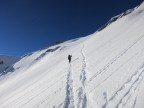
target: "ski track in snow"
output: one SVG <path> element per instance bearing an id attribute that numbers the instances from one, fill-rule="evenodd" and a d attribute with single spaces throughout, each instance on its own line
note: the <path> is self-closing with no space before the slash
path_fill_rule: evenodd
<path id="1" fill-rule="evenodd" d="M 94 75 L 89 79 L 88 83 L 89 83 L 98 76 L 105 72 L 106 72 L 107 69 L 121 57 L 130 49 L 144 37 L 143 35 L 141 36 L 137 39 L 131 44 L 126 48 L 123 50 L 121 51 L 123 52 L 121 52 L 115 57 L 111 60 L 109 61 L 111 62 L 109 62 L 101 69 Z"/>
<path id="2" fill-rule="evenodd" d="M 113 75 L 121 68 L 124 66 L 125 66 L 126 62 L 127 63 L 137 55 L 139 54 L 137 53 L 135 54 L 121 65 L 115 70 L 107 77 L 105 79 L 95 86 L 93 86 L 95 87 L 88 92 L 90 93 L 95 89 L 105 82 L 106 81 Z"/>
<path id="3" fill-rule="evenodd" d="M 63 75 L 57 80 L 55 82 L 48 86 L 44 89 L 43 89 L 37 94 L 36 94 L 29 99 L 18 108 L 20 108 L 24 107 L 26 105 L 32 101 L 32 100 L 36 98 L 40 95 L 45 92 L 56 84 L 58 84 L 56 83 L 60 81 L 65 77 L 67 76 L 65 74 Z M 35 88 L 29 91 L 25 94 L 20 97 L 19 97 L 11 102 L 9 102 L 11 103 L 3 107 L 6 108 L 10 108 L 11 105 L 12 107 L 13 103 L 16 104 L 18 100 L 23 98 L 27 95 L 31 94 L 32 92 L 35 93 L 37 92 L 37 88 L 41 88 L 41 86 L 45 86 L 46 83 L 47 86 L 47 82 L 48 80 L 49 82 L 49 78 L 46 82 L 45 80 L 45 83 L 44 84 L 40 85 L 42 84 L 39 85 Z M 46 101 L 47 99 L 47 97 L 44 101 L 43 99 L 41 103 L 40 101 L 40 104 L 36 105 L 38 106 L 42 103 Z M 47 96 L 48 98 L 51 94 Z M 56 91 L 58 91 L 57 89 Z M 54 92 L 55 94 L 55 91 Z"/>
<path id="4" fill-rule="evenodd" d="M 64 104 L 64 108 L 74 108 L 75 107 L 74 102 L 74 98 L 73 85 L 72 73 L 71 68 L 71 63 L 70 65 L 67 77 L 66 91 L 66 96 Z"/>
<path id="5" fill-rule="evenodd" d="M 33 89 L 28 92 L 20 97 L 21 98 L 26 96 L 24 95 L 28 95 L 28 93 L 32 93 L 30 92 L 37 90 L 37 88 L 39 88 L 43 85 L 45 84 L 40 84 Z M 42 76 L 39 78 L 34 82 L 24 88 L 23 91 L 35 84 L 39 82 L 37 81 L 41 81 L 39 80 L 44 76 Z M 44 82 L 44 83 L 51 82 L 51 80 L 49 79 Z M 61 79 L 67 75 L 65 74 L 63 74 L 61 78 L 59 79 Z M 13 95 L 6 100 L 8 100 L 12 98 L 12 97 L 16 95 Z M 23 92 L 21 91 L 17 93 Z M 19 100 L 19 99 L 20 98 L 16 99 Z M 55 82 L 54 84 L 56 84 Z M 58 79 L 58 81 L 59 81 L 59 80 Z M 15 101 L 16 101 L 16 100 L 15 99 Z"/>
<path id="6" fill-rule="evenodd" d="M 139 76 L 137 78 L 134 82 L 130 87 L 127 92 L 124 95 L 118 104 L 117 104 L 116 108 L 119 108 L 119 106 L 121 107 L 121 106 L 123 107 L 128 101 L 133 93 L 134 92 L 138 91 L 138 88 L 142 81 L 143 81 L 144 78 L 144 70 L 143 69 Z M 136 103 L 135 101 L 134 103 Z M 136 100 L 135 100 L 136 101 Z"/>
<path id="7" fill-rule="evenodd" d="M 136 102 L 137 102 L 137 98 L 138 94 L 135 98 L 133 106 L 133 108 L 135 108 Z"/>
<path id="8" fill-rule="evenodd" d="M 108 108 L 108 104 L 113 102 L 116 98 L 117 101 L 119 97 L 120 98 L 115 108 L 120 108 L 124 106 L 128 101 L 131 97 L 132 93 L 137 91 L 138 89 L 138 87 L 143 80 L 144 78 L 144 64 L 135 72 L 136 73 L 132 75 L 120 88 L 120 89 L 117 90 L 105 104 L 104 106 L 103 104 L 103 108 Z M 136 103 L 136 98 L 135 101 L 134 103 Z"/>
<path id="9" fill-rule="evenodd" d="M 86 67 L 87 67 L 84 52 L 83 54 L 84 44 L 83 47 L 80 52 L 82 57 L 82 69 L 80 75 L 80 79 L 79 77 L 80 84 L 79 88 L 75 91 L 73 85 L 73 81 L 71 68 L 72 68 L 70 63 L 70 65 L 67 76 L 66 91 L 66 97 L 64 103 L 64 108 L 75 108 L 73 107 L 82 108 L 87 108 L 87 99 L 86 90 L 85 92 L 87 78 Z M 119 101 L 116 106 L 116 108 L 119 108 L 124 106 L 131 97 L 131 92 L 135 92 L 140 84 L 144 77 L 144 72 L 143 70 L 141 71 L 136 71 L 136 73 L 132 75 L 124 85 L 112 95 L 110 99 L 107 98 L 107 96 L 106 92 L 103 94 L 106 101 L 102 108 L 108 108 L 111 103 L 118 95 L 122 96 L 119 100 Z M 92 77 L 90 79 L 88 83 L 94 79 L 99 75 L 100 75 L 106 71 L 110 66 L 111 65 L 118 59 L 122 56 L 131 48 L 140 40 L 144 37 L 142 36 L 137 39 L 120 53 L 113 59 L 101 69 Z M 42 93 L 43 93 L 48 89 L 55 84 L 64 77 L 66 76 L 64 74 L 62 77 L 53 84 L 40 92 L 41 93 L 37 94 L 29 99 L 29 100 L 20 106 L 19 108 L 21 108 L 30 102 L 37 97 Z M 48 99 L 51 94 L 45 98 L 45 99 L 40 102 L 35 106 L 32 108 L 36 108 L 43 104 Z M 78 101 L 75 106 L 74 94 L 78 91 Z M 133 107 L 135 106 L 137 98 L 135 98 Z M 19 98 L 11 102 L 12 103 L 19 99 Z M 59 89 L 55 91 L 55 92 L 61 89 L 59 87 Z M 129 86 L 129 88 L 125 88 L 127 87 L 128 84 Z M 9 103 L 8 108 L 10 105 Z M 25 96 L 25 95 L 26 94 L 22 95 Z M 109 78 L 111 75 L 108 77 Z M 28 93 L 30 93 L 29 91 Z"/>
<path id="10" fill-rule="evenodd" d="M 108 106 L 108 103 L 107 94 L 108 93 L 104 92 L 103 95 L 107 105 Z M 108 108 L 109 108 L 110 107 L 108 107 Z"/>
<path id="11" fill-rule="evenodd" d="M 82 69 L 80 75 L 79 82 L 80 80 L 80 85 L 78 89 L 76 90 L 74 90 L 73 85 L 73 80 L 72 76 L 71 63 L 70 65 L 67 76 L 66 91 L 66 97 L 64 102 L 63 102 L 64 104 L 63 108 L 75 108 L 73 107 L 82 108 L 86 108 L 87 106 L 87 98 L 85 90 L 86 76 L 86 64 L 85 57 L 83 52 L 84 44 L 83 47 L 80 52 L 82 56 Z M 62 75 L 62 77 L 54 83 L 45 89 L 44 89 L 37 94 L 33 96 L 24 103 L 19 106 L 19 108 L 21 108 L 28 104 L 29 103 L 47 90 L 53 86 L 60 80 L 67 75 L 64 75 L 66 74 Z M 58 89 L 52 93 L 47 96 L 37 104 L 34 106 L 32 107 L 35 108 L 39 107 L 43 104 L 48 100 L 50 96 L 51 96 L 56 92 L 62 89 L 60 88 Z M 31 91 L 35 92 L 33 91 L 37 90 L 35 87 L 34 89 L 28 92 L 25 94 L 21 97 L 18 98 L 13 101 L 8 105 L 5 106 L 10 107 L 12 105 L 17 103 L 16 101 L 23 97 L 27 94 L 27 95 L 32 92 Z M 74 93 L 77 92 L 78 91 L 78 101 L 75 106 L 74 102 Z M 41 85 L 36 86 L 38 87 Z"/>
<path id="12" fill-rule="evenodd" d="M 127 82 L 109 99 L 107 99 L 107 95 L 108 94 L 104 93 L 104 97 L 106 101 L 106 103 L 101 107 L 104 108 L 109 108 L 109 103 L 111 103 L 120 93 L 122 96 L 122 97 L 119 101 L 115 107 L 116 108 L 120 108 L 124 107 L 131 97 L 131 92 L 136 92 L 139 85 L 142 81 L 144 77 L 144 72 L 142 71 L 139 73 L 140 68 L 135 74 L 130 77 L 132 78 L 129 78 Z M 89 83 L 99 75 L 103 74 L 109 67 L 121 57 L 130 49 L 136 44 L 143 38 L 143 35 L 138 38 L 131 44 L 121 52 L 113 59 L 108 63 L 93 76 L 92 76 L 88 82 Z M 108 79 L 113 73 L 112 74 L 111 73 L 109 77 L 108 77 L 102 82 L 91 90 L 89 91 L 91 92 L 100 85 Z M 126 92 L 125 89 L 127 87 L 124 87 L 128 85 L 130 85 L 129 89 L 126 89 Z M 135 104 L 136 102 L 137 97 L 134 102 Z M 137 77 L 135 80 L 136 75 Z M 134 103 L 133 108 L 135 105 Z M 120 92 L 123 91 L 125 92 Z"/>
<path id="13" fill-rule="evenodd" d="M 49 98 L 54 95 L 61 90 L 64 86 L 60 88 L 59 88 L 52 93 L 46 96 L 46 98 L 42 100 L 38 103 L 31 108 L 38 108 L 39 107 L 48 101 Z M 61 106 L 60 104 L 59 106 Z"/>
<path id="14" fill-rule="evenodd" d="M 80 80 L 79 78 L 80 82 L 80 84 L 81 84 L 79 88 L 78 89 L 78 99 L 77 108 L 87 108 L 87 100 L 86 91 L 85 90 L 87 77 L 86 76 L 86 65 L 85 56 L 83 52 L 84 46 L 83 44 L 83 47 L 80 52 L 82 56 L 82 68 L 80 76 Z"/>

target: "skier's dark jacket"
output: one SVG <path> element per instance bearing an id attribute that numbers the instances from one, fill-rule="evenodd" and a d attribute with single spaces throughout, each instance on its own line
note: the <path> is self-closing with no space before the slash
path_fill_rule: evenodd
<path id="1" fill-rule="evenodd" d="M 69 64 L 71 61 L 71 59 L 72 55 L 68 55 Z"/>

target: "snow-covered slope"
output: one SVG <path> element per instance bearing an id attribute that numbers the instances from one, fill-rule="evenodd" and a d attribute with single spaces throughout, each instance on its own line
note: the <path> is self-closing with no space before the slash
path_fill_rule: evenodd
<path id="1" fill-rule="evenodd" d="M 11 64 L 12 65 L 19 60 L 20 60 L 20 57 L 8 56 L 4 55 L 0 55 L 0 63 L 1 61 L 0 68 L 0 74 L 2 74 L 2 72 L 9 68 L 10 68 Z M 2 62 L 3 62 L 3 63 L 2 64 Z"/>
<path id="2" fill-rule="evenodd" d="M 143 108 L 144 104 L 144 91 L 144 40 L 144 3 L 143 3 L 128 14 L 118 19 L 102 30 L 86 37 L 72 40 L 65 42 L 61 44 L 37 51 L 33 53 L 29 54 L 25 56 L 13 66 L 14 69 L 12 73 L 11 70 L 7 70 L 7 74 L 0 77 L 0 108 L 75 108 L 132 108 Z M 67 59 L 68 54 L 72 54 L 72 61 L 70 65 Z"/>

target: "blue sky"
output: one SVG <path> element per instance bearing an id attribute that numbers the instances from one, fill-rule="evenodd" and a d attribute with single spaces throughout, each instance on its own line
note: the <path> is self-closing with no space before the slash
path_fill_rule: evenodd
<path id="1" fill-rule="evenodd" d="M 39 49 L 52 44 L 60 40 L 66 40 L 79 37 L 85 36 L 90 34 L 94 32 L 99 28 L 105 24 L 110 18 L 127 10 L 136 6 L 142 2 L 144 0 L 0 0 L 0 54 L 21 56 L 25 54 Z"/>

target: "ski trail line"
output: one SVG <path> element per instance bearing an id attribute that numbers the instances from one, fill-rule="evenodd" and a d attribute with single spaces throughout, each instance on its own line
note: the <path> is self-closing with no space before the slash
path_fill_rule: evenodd
<path id="1" fill-rule="evenodd" d="M 49 78 L 48 80 L 46 80 L 42 83 L 40 83 L 40 84 L 29 91 L 15 99 L 15 100 L 12 101 L 8 104 L 5 106 L 11 106 L 11 104 L 19 102 L 17 101 L 21 99 L 23 98 L 27 95 L 31 94 L 31 92 L 36 92 L 38 88 L 43 88 L 41 87 L 45 86 L 45 83 L 47 86 L 48 82 L 52 82 L 51 81 Z M 59 79 L 49 86 L 48 85 L 47 89 L 41 91 L 43 92 L 40 92 L 40 94 L 44 92 L 49 89 L 56 84 L 58 83 L 56 82 L 58 82 L 63 79 L 63 78 L 67 76 L 67 73 L 63 73 L 65 74 L 62 74 L 60 78 L 61 79 Z M 30 84 L 23 89 L 23 91 L 35 84 L 43 77 L 41 75 L 40 78 L 39 78 L 34 82 Z M 27 102 L 25 103 L 28 103 L 34 99 L 35 97 L 32 97 L 32 99 L 31 99 Z M 7 98 L 7 100 L 9 100 L 15 95 L 10 96 L 12 97 Z M 60 77 L 60 75 L 62 73 L 58 74 Z M 37 94 L 37 95 L 36 98 L 37 97 L 39 94 Z M 18 92 L 19 93 L 22 91 Z"/>
<path id="2" fill-rule="evenodd" d="M 93 87 L 94 88 L 90 90 L 89 93 L 90 93 L 95 89 L 105 82 L 107 80 L 114 74 L 121 68 L 124 66 L 125 66 L 126 62 L 127 63 L 137 55 L 139 54 L 137 53 L 135 54 L 130 58 L 122 64 L 116 69 L 107 77 L 98 84 L 97 85 Z"/>
<path id="3" fill-rule="evenodd" d="M 133 108 L 135 108 L 136 102 L 137 102 L 137 98 L 138 94 L 135 98 L 133 106 Z"/>
<path id="4" fill-rule="evenodd" d="M 82 56 L 82 69 L 80 75 L 80 80 L 79 78 L 80 82 L 80 86 L 78 90 L 78 101 L 77 108 L 87 108 L 87 97 L 85 89 L 86 85 L 87 76 L 86 73 L 87 75 L 86 70 L 87 64 L 86 66 L 85 56 L 83 52 L 84 46 L 83 44 L 83 47 L 80 52 Z"/>
<path id="5" fill-rule="evenodd" d="M 144 35 L 143 35 L 139 37 L 127 47 L 123 50 L 111 60 L 109 61 L 111 62 L 109 62 L 102 68 L 94 75 L 92 76 L 88 82 L 89 83 L 94 79 L 103 73 L 106 72 L 107 69 L 120 58 L 125 54 L 136 44 L 144 37 Z"/>
<path id="6" fill-rule="evenodd" d="M 132 92 L 136 92 L 139 86 L 143 80 L 144 78 L 144 69 L 141 74 L 140 72 L 140 74 L 133 84 L 131 85 L 130 89 L 126 92 L 117 105 L 116 108 L 118 108 L 122 106 L 123 107 L 128 101 L 132 94 Z M 126 99 L 126 103 L 125 101 Z M 128 98 L 128 99 L 127 100 L 127 98 Z"/>
<path id="7" fill-rule="evenodd" d="M 121 86 L 111 97 L 108 101 L 108 102 L 103 105 L 103 108 L 106 108 L 108 105 L 108 103 L 112 103 L 115 99 L 118 100 L 118 98 L 115 98 L 119 96 L 119 95 L 122 96 L 119 100 L 116 106 L 116 108 L 120 108 L 119 107 L 124 105 L 126 104 L 125 101 L 122 100 L 126 100 L 126 102 L 129 100 L 132 92 L 136 92 L 138 88 L 138 87 L 143 80 L 144 78 L 144 64 L 139 68 L 138 68 L 136 72 Z"/>
<path id="8" fill-rule="evenodd" d="M 69 71 L 67 75 L 67 79 L 66 90 L 66 96 L 64 104 L 64 108 L 74 108 L 75 107 L 74 102 L 74 98 L 73 85 L 72 73 L 71 69 L 71 65 L 70 63 Z"/>
<path id="9" fill-rule="evenodd" d="M 61 78 L 55 81 L 55 82 L 48 86 L 44 89 L 43 89 L 37 94 L 28 99 L 27 100 L 26 102 L 19 106 L 21 107 L 18 108 L 21 108 L 28 104 L 29 103 L 34 99 L 41 95 L 41 94 L 45 92 L 52 87 L 57 84 L 57 82 L 61 81 L 65 76 L 66 78 L 66 75 L 64 74 L 60 77 Z M 33 89 L 29 91 L 29 92 L 25 94 L 20 97 L 18 97 L 18 98 L 11 102 L 10 103 L 10 104 L 5 105 L 4 108 L 6 107 L 6 108 L 12 105 L 13 105 L 14 102 L 15 104 L 18 103 L 19 105 L 18 100 L 23 98 L 27 95 L 29 95 L 33 90 L 33 93 L 37 93 L 36 89 L 37 90 L 36 88 Z M 40 89 L 41 86 L 37 86 L 37 89 L 39 87 Z"/>

